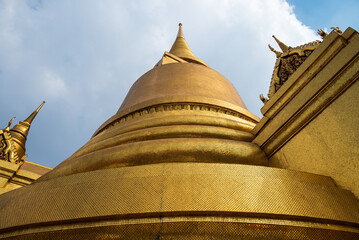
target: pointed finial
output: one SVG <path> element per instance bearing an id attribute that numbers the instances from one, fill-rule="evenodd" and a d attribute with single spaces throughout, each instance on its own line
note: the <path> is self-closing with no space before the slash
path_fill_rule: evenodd
<path id="1" fill-rule="evenodd" d="M 281 52 L 277 52 L 274 48 L 269 45 L 271 44 L 268 44 L 268 46 L 271 51 L 275 53 L 277 58 L 281 56 L 282 53 Z"/>
<path id="2" fill-rule="evenodd" d="M 268 102 L 270 100 L 268 98 L 264 97 L 263 93 L 262 95 L 261 93 L 259 97 L 260 99 L 264 104 Z"/>
<path id="3" fill-rule="evenodd" d="M 183 32 L 182 29 L 182 23 L 179 23 L 179 28 L 177 36 L 177 38 L 180 37 L 184 38 Z"/>
<path id="4" fill-rule="evenodd" d="M 279 40 L 273 35 L 272 37 L 273 37 L 283 52 L 284 52 L 290 48 Z"/>
<path id="5" fill-rule="evenodd" d="M 4 130 L 5 131 L 9 131 L 10 129 L 10 127 L 12 123 L 15 118 L 14 116 L 9 122 L 8 125 Z"/>
<path id="6" fill-rule="evenodd" d="M 182 23 L 179 23 L 179 28 L 178 33 L 176 39 L 171 48 L 169 52 L 177 57 L 178 57 L 187 62 L 195 63 L 203 65 L 209 67 L 205 62 L 200 59 L 196 58 L 189 47 L 185 40 L 184 35 L 182 29 Z"/>
<path id="7" fill-rule="evenodd" d="M 23 121 L 28 123 L 31 124 L 33 120 L 36 116 L 38 112 L 39 112 L 43 105 L 44 105 L 45 101 L 43 101 L 41 105 L 25 120 Z"/>
<path id="8" fill-rule="evenodd" d="M 185 40 L 184 37 L 182 29 L 182 23 L 179 23 L 179 28 L 177 36 L 175 41 L 170 51 L 169 52 L 179 57 L 194 57 L 194 56 L 191 50 Z"/>
<path id="9" fill-rule="evenodd" d="M 14 117 L 9 121 L 8 126 L 9 127 L 10 127 L 13 121 L 16 117 Z"/>

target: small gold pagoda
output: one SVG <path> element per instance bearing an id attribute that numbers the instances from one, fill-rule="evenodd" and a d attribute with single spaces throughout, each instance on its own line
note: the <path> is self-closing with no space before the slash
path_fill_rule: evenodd
<path id="1" fill-rule="evenodd" d="M 357 32 L 350 28 L 342 34 L 335 31 L 324 37 L 323 41 L 295 48 L 288 47 L 277 39 L 283 52 L 276 52 L 277 61 L 268 98 L 260 97 L 264 102 L 262 119 L 249 112 L 238 93 L 228 80 L 195 56 L 185 41 L 180 23 L 178 35 L 172 47 L 153 68 L 142 76 L 134 83 L 116 114 L 99 127 L 90 140 L 70 157 L 32 184 L 0 196 L 0 239 L 232 239 L 357 239 L 359 235 L 359 203 L 354 194 L 359 194 L 358 181 L 358 155 L 352 154 L 357 151 L 358 125 L 358 111 L 357 96 L 359 69 L 359 37 Z M 337 127 L 341 127 L 339 138 L 335 138 Z"/>
<path id="2" fill-rule="evenodd" d="M 27 155 L 25 153 L 25 145 L 31 124 L 37 114 L 44 104 L 44 101 L 28 118 L 20 122 L 10 129 L 12 123 L 14 118 L 10 120 L 7 127 L 3 129 L 0 129 L 0 195 L 11 190 L 30 184 L 44 174 L 52 169 L 26 160 Z"/>

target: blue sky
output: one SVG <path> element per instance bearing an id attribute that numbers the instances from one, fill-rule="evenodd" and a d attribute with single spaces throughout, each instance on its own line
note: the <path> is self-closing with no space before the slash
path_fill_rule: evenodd
<path id="1" fill-rule="evenodd" d="M 54 167 L 69 156 L 88 141 L 97 128 L 117 111 L 132 84 L 143 74 L 152 68 L 165 51 L 169 50 L 175 38 L 179 22 L 183 23 L 184 34 L 187 42 L 196 56 L 230 80 L 238 91 L 250 111 L 261 117 L 260 110 L 262 106 L 258 96 L 262 93 L 267 94 L 276 56 L 266 48 L 268 43 L 278 49 L 272 37 L 273 34 L 288 45 L 295 46 L 319 39 L 316 33 L 317 28 L 329 29 L 333 26 L 339 26 L 344 30 L 349 26 L 359 30 L 359 21 L 357 17 L 359 10 L 359 2 L 352 0 L 334 1 L 254 0 L 250 1 L 230 0 L 219 1 L 212 0 L 174 1 L 156 0 L 151 1 L 139 0 L 129 1 L 107 0 L 78 0 L 44 1 L 34 0 L 22 1 L 0 0 L 0 87 L 2 91 L 0 98 L 0 120 L 2 129 L 12 117 L 16 116 L 14 123 L 24 119 L 45 99 L 46 103 L 32 124 L 27 144 L 28 160 L 47 166 Z"/>
<path id="2" fill-rule="evenodd" d="M 345 0 L 341 1 L 335 0 L 317 0 L 313 1 L 307 0 L 287 0 L 288 3 L 294 6 L 294 12 L 299 21 L 313 29 L 324 28 L 330 29 L 330 27 L 337 26 L 343 30 L 350 26 L 358 31 L 359 23 L 358 17 L 359 7 L 359 2 L 356 0 Z"/>

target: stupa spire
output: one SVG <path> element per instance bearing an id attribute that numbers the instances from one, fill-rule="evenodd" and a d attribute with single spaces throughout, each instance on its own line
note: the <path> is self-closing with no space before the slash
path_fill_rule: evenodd
<path id="1" fill-rule="evenodd" d="M 27 118 L 23 121 L 21 121 L 13 127 L 10 131 L 10 133 L 15 143 L 19 158 L 20 160 L 25 153 L 25 145 L 28 133 L 32 122 L 35 117 L 42 107 L 44 105 L 45 101 L 43 101 L 41 105 Z"/>
<path id="2" fill-rule="evenodd" d="M 33 120 L 44 104 L 45 102 L 44 100 L 41 105 L 27 118 L 23 121 L 21 121 L 17 124 L 11 129 L 11 132 L 15 132 L 19 133 L 25 137 L 25 141 L 21 140 L 21 143 L 22 141 L 24 146 L 25 144 L 26 138 L 28 134 L 31 124 Z M 18 140 L 20 140 L 19 138 Z"/>
<path id="3" fill-rule="evenodd" d="M 178 32 L 177 37 L 181 37 L 184 38 L 182 27 L 182 23 L 179 23 L 179 28 Z"/>
<path id="4" fill-rule="evenodd" d="M 25 120 L 23 121 L 28 123 L 31 124 L 33 120 L 36 116 L 38 112 L 39 112 L 43 105 L 44 105 L 45 101 L 43 101 L 41 105 Z"/>
<path id="5" fill-rule="evenodd" d="M 284 52 L 289 49 L 289 47 L 279 40 L 273 35 L 272 37 L 273 37 L 283 52 Z"/>
<path id="6" fill-rule="evenodd" d="M 170 51 L 169 52 L 165 52 L 164 56 L 156 66 L 162 65 L 167 63 L 180 62 L 189 62 L 203 65 L 209 67 L 205 62 L 200 59 L 196 58 L 189 47 L 185 40 L 182 28 L 182 23 L 179 23 L 179 28 L 176 39 L 172 46 Z M 171 59 L 168 61 L 163 60 L 166 58 L 168 57 Z"/>
<path id="7" fill-rule="evenodd" d="M 170 53 L 182 58 L 188 58 L 195 57 L 185 40 L 183 33 L 182 27 L 182 23 L 179 23 L 179 28 L 177 36 L 175 41 L 171 48 Z"/>

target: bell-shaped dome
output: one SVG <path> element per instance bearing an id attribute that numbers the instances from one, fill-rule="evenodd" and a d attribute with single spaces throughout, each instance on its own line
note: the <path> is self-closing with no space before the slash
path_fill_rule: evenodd
<path id="1" fill-rule="evenodd" d="M 212 69 L 203 61 L 195 57 L 184 38 L 182 28 L 182 24 L 180 24 L 176 40 L 171 48 L 170 52 L 165 52 L 161 60 L 157 63 L 155 67 L 140 77 L 132 86 L 117 113 L 107 121 L 96 131 L 95 135 L 105 127 L 114 122 L 125 115 L 143 108 L 171 102 L 184 103 L 194 102 L 208 104 L 234 110 L 237 112 L 250 118 L 254 121 L 259 121 L 258 117 L 248 111 L 240 96 L 234 87 L 223 75 Z"/>
<path id="2" fill-rule="evenodd" d="M 156 67 L 145 74 L 135 82 L 128 93 L 119 110 L 118 113 L 142 103 L 151 101 L 152 102 L 187 101 L 191 98 L 196 98 L 203 103 L 207 103 L 211 104 L 217 102 L 229 103 L 245 109 L 246 108 L 240 96 L 230 82 L 220 74 L 212 69 L 199 64 L 183 63 L 178 63 L 176 64 L 168 64 Z"/>
<path id="3" fill-rule="evenodd" d="M 165 52 L 162 58 L 155 66 L 136 81 L 131 88 L 117 113 L 103 124 L 95 133 L 92 139 L 74 154 L 59 165 L 51 172 L 41 178 L 43 180 L 76 173 L 92 171 L 101 169 L 169 162 L 213 162 L 240 163 L 254 165 L 267 165 L 267 158 L 261 149 L 251 142 L 253 136 L 250 132 L 259 119 L 253 114 L 247 110 L 241 98 L 231 83 L 223 76 L 211 68 L 203 61 L 195 57 L 184 40 L 182 30 L 180 25 L 178 36 L 169 53 Z M 202 149 L 197 149 L 199 145 Z"/>

